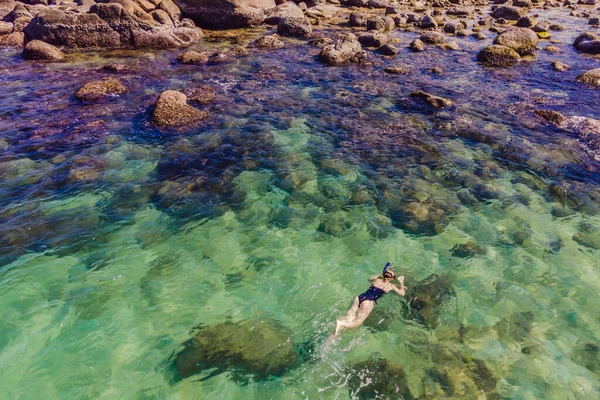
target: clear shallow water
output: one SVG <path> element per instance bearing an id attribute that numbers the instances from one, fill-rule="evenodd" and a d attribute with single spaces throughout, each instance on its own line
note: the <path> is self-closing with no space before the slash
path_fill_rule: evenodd
<path id="1" fill-rule="evenodd" d="M 112 54 L 134 69 L 117 77 L 130 89 L 126 95 L 94 104 L 77 104 L 72 95 L 85 81 L 109 75 L 96 69 L 108 61 L 99 54 L 76 55 L 70 64 L 34 65 L 20 61 L 15 53 L 3 52 L 0 101 L 2 266 L 0 270 L 0 379 L 7 398 L 343 398 L 351 397 L 347 383 L 362 373 L 355 366 L 378 353 L 404 370 L 406 384 L 413 397 L 552 399 L 597 397 L 600 386 L 598 242 L 600 191 L 594 152 L 570 133 L 545 124 L 530 113 L 532 108 L 553 109 L 569 115 L 597 118 L 598 91 L 573 82 L 580 71 L 593 68 L 598 60 L 577 55 L 570 49 L 575 30 L 556 33 L 564 53 L 554 56 L 538 50 L 536 62 L 494 71 L 476 66 L 473 53 L 432 50 L 398 59 L 412 68 L 412 75 L 388 76 L 381 69 L 395 62 L 371 54 L 372 67 L 327 68 L 314 61 L 315 49 L 291 41 L 286 49 L 272 52 L 252 51 L 248 58 L 200 68 L 175 65 L 173 52 Z M 169 358 L 191 335 L 192 327 L 255 319 L 276 320 L 291 331 L 295 344 L 309 343 L 315 357 L 277 378 L 240 384 L 227 372 L 200 382 L 192 377 L 173 384 Z M 433 273 L 448 278 L 456 295 L 441 306 L 437 327 L 426 327 L 402 316 L 407 304 L 391 295 L 380 302 L 372 318 L 386 322 L 345 333 L 340 343 L 328 349 L 320 346 L 351 299 L 367 287 L 366 279 L 390 260 L 412 285 Z M 202 128 L 178 133 L 154 130 L 149 112 L 158 92 L 203 83 L 216 87 L 218 100 L 205 108 L 212 116 Z M 407 96 L 418 88 L 451 98 L 458 106 L 435 113 Z M 453 255 L 454 246 L 475 241 L 486 253 L 464 258 Z M 561 75 L 549 69 L 551 59 L 569 63 L 574 69 Z M 483 361 L 487 373 L 473 373 L 473 360 Z M 484 44 L 464 38 L 460 45 L 478 48 Z M 415 34 L 397 33 L 399 41 L 408 43 Z M 224 48 L 223 43 L 203 43 L 201 49 Z M 441 77 L 428 72 L 434 64 L 444 68 Z M 495 385 L 481 384 L 485 374 L 493 376 Z M 584 20 L 572 23 L 584 30 Z"/>

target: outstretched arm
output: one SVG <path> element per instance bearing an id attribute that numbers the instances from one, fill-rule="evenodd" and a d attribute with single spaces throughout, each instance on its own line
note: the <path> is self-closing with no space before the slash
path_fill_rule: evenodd
<path id="1" fill-rule="evenodd" d="M 375 275 L 373 276 L 372 276 L 368 279 L 371 281 L 373 281 L 379 278 L 379 275 Z"/>
<path id="2" fill-rule="evenodd" d="M 393 289 L 392 290 L 401 296 L 405 296 L 406 294 L 406 288 L 404 285 L 404 276 L 397 277 L 400 284 L 400 288 L 399 288 L 395 285 L 392 284 Z"/>

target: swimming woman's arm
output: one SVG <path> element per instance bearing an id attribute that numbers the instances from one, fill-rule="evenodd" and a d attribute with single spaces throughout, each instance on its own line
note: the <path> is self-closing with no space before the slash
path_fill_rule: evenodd
<path id="1" fill-rule="evenodd" d="M 379 275 L 375 275 L 373 276 L 372 276 L 368 279 L 371 281 L 373 281 L 379 278 Z"/>

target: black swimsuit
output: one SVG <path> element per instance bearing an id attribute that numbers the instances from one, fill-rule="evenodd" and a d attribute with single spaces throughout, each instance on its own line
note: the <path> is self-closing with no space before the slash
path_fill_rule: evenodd
<path id="1" fill-rule="evenodd" d="M 359 300 L 359 306 L 363 301 L 367 300 L 377 302 L 386 292 L 382 289 L 374 286 L 370 286 L 368 290 L 362 294 L 358 296 Z"/>

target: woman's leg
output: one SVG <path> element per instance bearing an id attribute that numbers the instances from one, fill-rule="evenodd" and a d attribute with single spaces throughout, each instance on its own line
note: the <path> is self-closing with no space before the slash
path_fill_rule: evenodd
<path id="1" fill-rule="evenodd" d="M 343 329 L 351 325 L 356 317 L 358 311 L 360 306 L 359 299 L 357 295 L 353 300 L 347 312 L 343 317 L 338 319 L 335 324 L 335 329 L 333 335 L 334 336 L 338 335 Z"/>
<path id="2" fill-rule="evenodd" d="M 364 300 L 360 305 L 355 317 L 352 322 L 347 328 L 355 328 L 363 324 L 366 319 L 370 314 L 374 308 L 376 302 L 368 300 Z"/>

